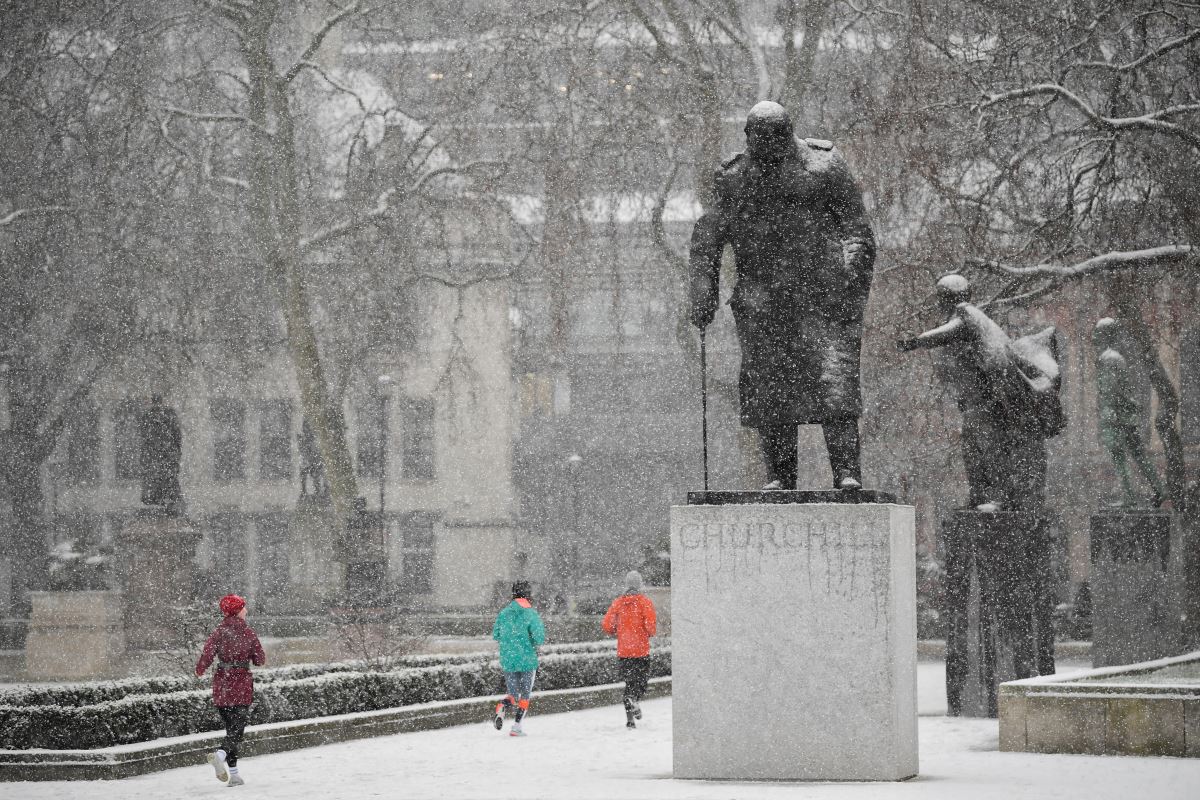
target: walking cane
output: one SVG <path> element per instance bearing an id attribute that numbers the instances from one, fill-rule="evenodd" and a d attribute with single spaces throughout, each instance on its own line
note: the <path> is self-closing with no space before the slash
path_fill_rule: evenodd
<path id="1" fill-rule="evenodd" d="M 706 339 L 705 329 L 700 328 L 700 344 L 702 391 L 702 430 L 703 452 L 703 483 L 704 491 L 707 492 L 709 488 L 708 457 L 707 426 L 707 388 L 706 365 Z"/>

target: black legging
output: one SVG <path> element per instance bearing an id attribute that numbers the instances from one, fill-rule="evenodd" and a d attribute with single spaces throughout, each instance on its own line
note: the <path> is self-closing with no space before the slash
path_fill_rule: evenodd
<path id="1" fill-rule="evenodd" d="M 649 672 L 649 656 L 644 657 L 634 657 L 620 658 L 619 661 L 621 674 L 625 684 L 623 700 L 639 703 L 647 688 Z"/>
<path id="2" fill-rule="evenodd" d="M 238 747 L 243 738 L 245 728 L 250 718 L 251 706 L 241 706 L 217 707 L 217 709 L 225 728 L 226 734 L 222 742 L 221 748 L 226 752 L 226 761 L 229 767 L 236 767 L 238 759 Z"/>

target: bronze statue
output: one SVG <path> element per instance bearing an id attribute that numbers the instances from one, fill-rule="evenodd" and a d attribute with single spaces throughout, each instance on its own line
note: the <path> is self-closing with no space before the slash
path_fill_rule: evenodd
<path id="1" fill-rule="evenodd" d="M 178 516 L 182 511 L 183 500 L 179 479 L 182 444 L 182 434 L 178 417 L 174 409 L 164 406 L 160 395 L 153 395 L 150 406 L 139 416 L 140 448 L 140 467 L 142 482 L 141 500 L 144 505 L 161 507 L 169 516 Z"/>
<path id="2" fill-rule="evenodd" d="M 1047 459 L 1045 440 L 1058 434 L 1066 425 L 1059 395 L 1061 381 L 1053 326 L 1014 341 L 980 308 L 970 303 L 970 285 L 963 276 L 950 273 L 937 281 L 938 308 L 949 318 L 944 325 L 898 343 L 900 350 L 935 349 L 934 372 L 950 389 L 962 413 L 962 453 L 970 490 L 967 506 L 984 511 L 1013 511 L 1040 514 L 1044 504 Z"/>
<path id="3" fill-rule="evenodd" d="M 875 254 L 875 243 L 859 189 L 844 159 L 830 141 L 795 138 L 788 113 L 777 103 L 760 102 L 751 109 L 746 121 L 746 152 L 725 160 L 715 174 L 715 200 L 696 223 L 691 240 L 691 322 L 703 331 L 712 321 L 718 302 L 719 272 L 724 245 L 732 245 L 738 279 L 730 301 L 742 353 L 739 387 L 742 425 L 758 429 L 770 477 L 768 488 L 795 489 L 797 472 L 797 425 L 822 424 L 835 488 L 861 489 L 858 419 L 862 408 L 859 381 L 862 328 Z"/>
<path id="4" fill-rule="evenodd" d="M 301 431 L 297 436 L 297 441 L 300 459 L 301 496 L 312 495 L 325 500 L 329 500 L 329 487 L 325 476 L 323 463 L 315 434 L 307 418 L 303 418 Z M 310 478 L 312 483 L 312 492 L 308 488 Z"/>
<path id="5" fill-rule="evenodd" d="M 1093 333 L 1093 342 L 1098 352 L 1096 368 L 1100 430 L 1100 438 L 1110 455 L 1122 486 L 1123 500 L 1120 505 L 1134 507 L 1141 503 L 1133 488 L 1128 459 L 1132 458 L 1138 469 L 1153 491 L 1150 503 L 1154 508 L 1161 504 L 1165 496 L 1165 491 L 1156 469 L 1150 461 L 1139 430 L 1144 421 L 1142 408 L 1135 394 L 1128 363 L 1120 351 L 1121 335 L 1119 323 L 1114 319 L 1106 317 L 1098 320 Z"/>

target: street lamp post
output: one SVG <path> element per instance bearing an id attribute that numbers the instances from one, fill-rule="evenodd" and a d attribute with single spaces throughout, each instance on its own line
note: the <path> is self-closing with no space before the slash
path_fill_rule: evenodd
<path id="1" fill-rule="evenodd" d="M 583 459 L 578 453 L 572 453 L 567 459 L 571 480 L 573 531 L 571 546 L 571 593 L 570 605 L 572 612 L 576 608 L 578 596 L 579 572 L 579 562 L 581 527 L 581 518 L 579 504 L 578 472 Z"/>
<path id="2" fill-rule="evenodd" d="M 387 391 L 391 383 L 391 375 L 379 375 L 377 380 L 379 440 L 379 504 L 381 544 L 386 545 L 386 526 L 384 518 L 385 508 L 385 493 L 387 458 L 387 437 L 386 410 Z"/>

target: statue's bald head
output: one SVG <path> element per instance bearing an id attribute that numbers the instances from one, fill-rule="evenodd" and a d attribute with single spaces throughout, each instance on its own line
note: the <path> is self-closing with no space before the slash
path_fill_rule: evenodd
<path id="1" fill-rule="evenodd" d="M 971 291 L 969 281 L 959 273 L 949 273 L 939 278 L 936 284 L 936 292 L 939 305 L 945 308 L 951 309 L 961 303 L 971 301 Z"/>
<path id="2" fill-rule="evenodd" d="M 761 101 L 752 107 L 748 114 L 745 129 L 747 140 L 747 150 L 750 156 L 761 162 L 777 162 L 793 149 L 793 130 L 790 118 L 786 110 L 778 103 L 771 101 Z"/>
<path id="3" fill-rule="evenodd" d="M 780 104 L 773 101 L 760 101 L 751 108 L 747 117 L 747 129 L 753 124 L 763 123 L 791 125 L 790 117 L 785 109 Z"/>
<path id="4" fill-rule="evenodd" d="M 1111 317 L 1104 317 L 1097 321 L 1093 331 L 1093 341 L 1099 348 L 1108 348 L 1113 346 L 1117 343 L 1120 332 L 1120 326 L 1117 320 Z"/>

